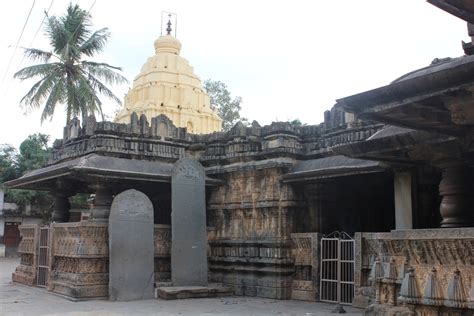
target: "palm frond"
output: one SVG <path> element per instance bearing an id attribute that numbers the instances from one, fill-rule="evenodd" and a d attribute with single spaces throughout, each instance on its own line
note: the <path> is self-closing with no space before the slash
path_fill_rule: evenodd
<path id="1" fill-rule="evenodd" d="M 45 29 L 47 37 L 49 38 L 51 47 L 53 48 L 53 52 L 58 55 L 62 55 L 60 53 L 64 48 L 67 44 L 68 40 L 60 22 L 57 17 L 51 16 L 46 19 L 46 25 Z"/>
<path id="2" fill-rule="evenodd" d="M 60 80 L 60 76 L 55 73 L 51 73 L 50 75 L 44 77 L 33 85 L 33 86 L 25 96 L 21 99 L 20 104 L 25 107 L 34 109 L 39 107 L 44 101 L 47 97 L 50 92 L 52 86 L 56 84 Z"/>
<path id="3" fill-rule="evenodd" d="M 52 55 L 52 52 L 47 52 L 39 49 L 31 48 L 26 48 L 25 47 L 24 52 L 25 57 L 32 61 L 40 61 L 45 62 L 45 63 L 49 61 Z"/>
<path id="4" fill-rule="evenodd" d="M 75 5 L 70 4 L 67 10 L 67 14 L 61 18 L 64 29 L 68 35 L 69 41 L 71 45 L 77 47 L 81 46 L 84 41 L 89 37 L 91 33 L 90 28 L 91 26 L 89 13 L 85 10 L 81 9 L 77 4 Z"/>
<path id="5" fill-rule="evenodd" d="M 121 70 L 121 68 L 119 67 L 112 66 L 108 64 L 104 63 L 99 63 L 87 61 L 82 61 L 82 63 L 84 70 L 99 79 L 105 81 L 106 84 L 113 84 L 111 85 L 128 83 L 128 81 L 125 77 L 118 73 L 113 70 Z"/>
<path id="6" fill-rule="evenodd" d="M 121 100 L 106 86 L 99 80 L 94 76 L 90 73 L 88 77 L 90 84 L 94 90 L 99 92 L 101 94 L 111 99 L 120 105 L 122 104 Z"/>
<path id="7" fill-rule="evenodd" d="M 102 51 L 104 48 L 107 41 L 110 36 L 110 33 L 106 27 L 95 32 L 81 45 L 80 49 L 81 53 L 85 55 L 90 57 L 97 53 Z"/>
<path id="8" fill-rule="evenodd" d="M 54 72 L 59 68 L 61 67 L 61 63 L 45 63 L 47 64 L 42 64 L 25 67 L 14 74 L 14 78 L 18 79 L 23 80 L 34 78 L 38 76 L 46 76 Z"/>
<path id="9" fill-rule="evenodd" d="M 103 116 L 102 103 L 98 97 L 96 92 L 93 87 L 92 87 L 88 78 L 81 74 L 77 79 L 77 91 L 78 97 L 81 101 L 82 112 L 82 116 L 85 117 L 90 114 L 93 114 L 98 111 L 100 115 Z"/>
<path id="10" fill-rule="evenodd" d="M 49 117 L 52 119 L 56 105 L 59 103 L 62 103 L 64 96 L 64 85 L 62 81 L 58 81 L 51 89 L 47 100 L 41 116 L 41 123 Z"/>

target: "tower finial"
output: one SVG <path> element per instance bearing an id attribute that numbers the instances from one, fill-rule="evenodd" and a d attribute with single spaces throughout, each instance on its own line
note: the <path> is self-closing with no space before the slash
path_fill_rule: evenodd
<path id="1" fill-rule="evenodd" d="M 171 35 L 171 30 L 172 32 L 171 25 L 172 25 L 171 20 L 171 14 L 168 14 L 169 19 L 167 23 L 167 27 L 166 32 L 167 30 L 167 35 Z"/>

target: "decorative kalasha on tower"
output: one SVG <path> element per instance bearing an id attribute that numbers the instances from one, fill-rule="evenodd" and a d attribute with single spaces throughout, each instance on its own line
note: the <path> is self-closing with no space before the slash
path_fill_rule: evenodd
<path id="1" fill-rule="evenodd" d="M 171 35 L 172 31 L 172 22 L 168 19 L 166 33 L 154 42 L 155 55 L 149 58 L 134 81 L 132 88 L 125 97 L 123 109 L 116 116 L 115 121 L 121 123 L 130 123 L 131 114 L 135 112 L 139 115 L 145 114 L 148 120 L 161 114 L 165 115 L 172 120 L 175 126 L 187 128 L 188 133 L 203 134 L 220 131 L 222 127 L 222 120 L 217 114 L 215 110 L 211 108 L 209 96 L 203 88 L 200 78 L 196 75 L 186 59 L 182 58 L 179 54 L 182 46 L 178 39 Z"/>

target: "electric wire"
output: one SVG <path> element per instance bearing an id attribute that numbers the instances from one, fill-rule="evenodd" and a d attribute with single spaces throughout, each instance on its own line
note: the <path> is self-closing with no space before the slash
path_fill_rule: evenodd
<path id="1" fill-rule="evenodd" d="M 27 25 L 32 12 L 35 5 L 36 0 L 33 0 L 33 2 L 28 14 L 21 32 L 16 44 L 14 48 L 14 51 L 7 66 L 7 68 L 2 79 L 2 83 L 1 81 L 2 85 L 7 75 L 10 68 L 20 42 L 23 35 L 25 29 Z"/>
<path id="2" fill-rule="evenodd" d="M 51 2 L 47 11 L 45 11 L 45 14 L 42 20 L 33 37 L 28 47 L 32 47 L 35 40 L 40 31 L 45 20 L 49 13 L 52 6 L 54 2 L 54 0 L 51 0 Z M 15 73 L 19 70 L 26 56 L 27 55 L 23 54 L 22 58 L 17 67 Z M 9 83 L 5 91 L 5 94 L 7 94 L 10 87 L 12 81 L 9 81 Z"/>
<path id="3" fill-rule="evenodd" d="M 45 20 L 49 13 L 52 6 L 54 2 L 54 0 L 51 0 L 51 2 L 47 11 L 46 11 L 44 16 L 32 39 L 28 47 L 32 47 L 35 40 L 40 31 Z M 26 55 L 24 53 L 23 56 L 21 60 L 16 69 L 18 71 L 25 58 Z"/>

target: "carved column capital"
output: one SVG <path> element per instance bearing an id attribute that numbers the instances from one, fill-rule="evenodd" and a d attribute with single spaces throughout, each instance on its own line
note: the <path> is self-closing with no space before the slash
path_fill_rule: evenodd
<path id="1" fill-rule="evenodd" d="M 99 222 L 107 222 L 109 217 L 110 212 L 110 208 L 112 203 L 113 198 L 111 189 L 104 184 L 94 184 L 89 186 L 95 191 L 95 196 L 93 206 L 91 210 L 91 214 L 90 221 Z"/>

